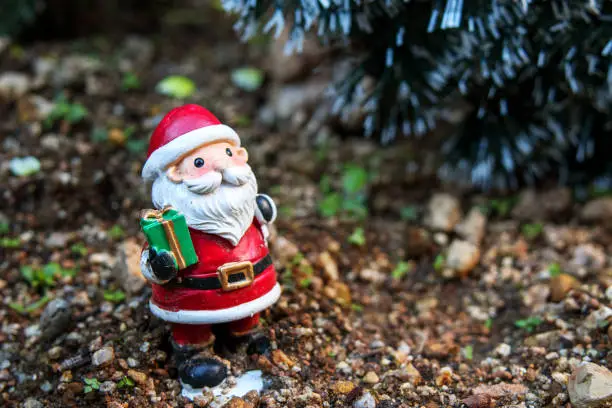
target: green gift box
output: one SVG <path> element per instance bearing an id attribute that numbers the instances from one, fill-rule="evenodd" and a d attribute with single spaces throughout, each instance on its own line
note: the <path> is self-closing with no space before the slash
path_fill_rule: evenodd
<path id="1" fill-rule="evenodd" d="M 183 269 L 198 262 L 198 260 L 189 232 L 185 218 L 183 215 L 173 208 L 168 206 L 160 210 L 145 210 L 141 217 L 140 224 L 148 242 L 150 247 L 153 247 L 156 251 L 165 250 L 171 252 L 175 258 L 176 265 L 179 270 Z"/>

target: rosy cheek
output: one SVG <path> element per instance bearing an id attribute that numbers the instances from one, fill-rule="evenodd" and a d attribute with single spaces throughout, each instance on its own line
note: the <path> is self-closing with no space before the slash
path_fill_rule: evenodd
<path id="1" fill-rule="evenodd" d="M 197 166 L 196 168 L 193 164 L 186 167 L 183 171 L 184 177 L 188 179 L 193 179 L 198 178 L 202 176 L 211 171 L 211 167 L 208 165 L 198 168 Z"/>

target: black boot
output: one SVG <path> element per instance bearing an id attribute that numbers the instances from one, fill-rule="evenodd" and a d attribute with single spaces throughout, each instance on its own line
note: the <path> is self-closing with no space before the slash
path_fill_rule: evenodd
<path id="1" fill-rule="evenodd" d="M 227 376 L 227 367 L 219 358 L 215 356 L 212 350 L 212 344 L 200 346 L 181 346 L 172 341 L 173 350 L 180 380 L 185 384 L 187 384 L 193 388 L 213 387 L 221 383 Z"/>
<path id="2" fill-rule="evenodd" d="M 227 368 L 225 364 L 215 357 L 208 357 L 195 355 L 178 365 L 178 369 L 179 377 L 182 382 L 192 387 L 197 389 L 205 387 L 213 387 L 218 385 L 226 379 L 227 375 Z"/>

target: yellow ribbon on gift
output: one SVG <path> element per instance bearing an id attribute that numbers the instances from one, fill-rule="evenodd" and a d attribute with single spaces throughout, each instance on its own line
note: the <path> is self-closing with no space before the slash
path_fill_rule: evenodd
<path id="1" fill-rule="evenodd" d="M 184 269 L 186 266 L 186 262 L 181 251 L 174 229 L 174 225 L 172 221 L 163 219 L 163 215 L 174 208 L 170 206 L 166 206 L 160 210 L 151 209 L 145 210 L 142 213 L 141 218 L 148 219 L 155 219 L 162 225 L 171 250 L 177 262 L 179 269 Z"/>

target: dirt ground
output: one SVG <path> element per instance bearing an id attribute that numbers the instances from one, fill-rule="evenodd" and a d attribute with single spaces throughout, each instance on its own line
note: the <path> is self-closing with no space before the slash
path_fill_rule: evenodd
<path id="1" fill-rule="evenodd" d="M 221 29 L 199 31 L 175 30 L 150 38 L 128 37 L 111 41 L 102 37 L 69 42 L 0 45 L 0 194 L 0 270 L 0 400 L 2 406 L 49 407 L 141 407 L 194 406 L 181 398 L 166 325 L 148 313 L 149 290 L 139 276 L 137 251 L 144 239 L 138 225 L 139 210 L 150 207 L 148 187 L 140 179 L 147 139 L 162 114 L 185 102 L 204 105 L 240 133 L 262 191 L 272 196 L 281 210 L 270 243 L 283 292 L 281 300 L 262 317 L 274 348 L 270 355 L 226 355 L 236 376 L 250 368 L 262 369 L 273 381 L 261 396 L 230 401 L 230 407 L 482 407 L 495 406 L 542 407 L 582 405 L 571 387 L 571 375 L 582 361 L 612 367 L 612 267 L 610 263 L 612 202 L 608 192 L 594 191 L 578 197 L 572 189 L 554 188 L 492 196 L 447 185 L 431 177 L 426 155 L 407 142 L 383 149 L 328 124 L 317 128 L 312 138 L 304 137 L 313 98 L 308 93 L 326 74 L 283 76 L 265 40 L 240 45 L 228 24 Z M 171 74 L 187 75 L 198 87 L 194 94 L 179 101 L 156 91 L 156 83 Z M 267 79 L 253 92 L 241 89 L 231 72 L 242 66 L 263 67 Z"/>

